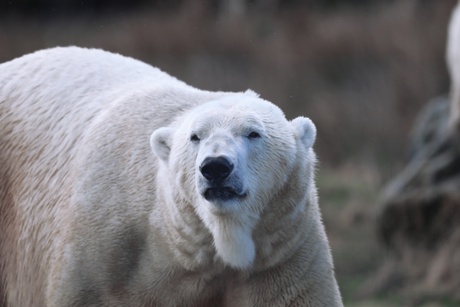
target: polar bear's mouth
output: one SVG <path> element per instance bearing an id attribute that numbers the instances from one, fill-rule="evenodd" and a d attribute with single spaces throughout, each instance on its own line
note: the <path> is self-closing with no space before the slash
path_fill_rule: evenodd
<path id="1" fill-rule="evenodd" d="M 210 187 L 212 188 L 207 188 L 204 192 L 203 197 L 208 201 L 214 201 L 218 200 L 221 201 L 225 201 L 232 200 L 238 198 L 244 198 L 246 195 L 246 193 L 239 193 L 232 188 L 230 187 Z"/>

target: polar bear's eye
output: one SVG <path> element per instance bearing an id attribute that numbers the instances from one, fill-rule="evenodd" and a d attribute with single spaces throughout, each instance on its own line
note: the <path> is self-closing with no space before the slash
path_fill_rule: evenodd
<path id="1" fill-rule="evenodd" d="M 260 138 L 261 136 L 258 132 L 254 131 L 253 131 L 249 133 L 247 137 L 250 139 Z"/>
<path id="2" fill-rule="evenodd" d="M 195 134 L 193 134 L 190 138 L 190 139 L 192 142 L 196 142 L 200 141 L 200 138 Z"/>

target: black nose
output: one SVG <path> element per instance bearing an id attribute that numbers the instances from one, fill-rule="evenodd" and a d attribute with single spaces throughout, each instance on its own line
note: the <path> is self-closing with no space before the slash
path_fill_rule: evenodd
<path id="1" fill-rule="evenodd" d="M 209 157 L 204 160 L 200 167 L 200 171 L 204 177 L 208 180 L 213 182 L 217 182 L 225 180 L 229 176 L 232 171 L 234 167 L 232 163 L 225 158 L 221 156 L 217 157 Z"/>

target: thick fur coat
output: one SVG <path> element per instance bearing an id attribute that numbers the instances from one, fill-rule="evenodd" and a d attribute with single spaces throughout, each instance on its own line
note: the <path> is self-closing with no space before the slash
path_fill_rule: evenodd
<path id="1" fill-rule="evenodd" d="M 249 91 L 244 93 L 209 92 L 196 89 L 144 63 L 104 51 L 70 47 L 43 50 L 0 65 L 0 298 L 6 306 L 342 306 L 327 239 L 321 220 L 314 180 L 315 156 L 312 149 L 316 134 L 314 124 L 303 116 L 289 122 L 277 107 Z"/>

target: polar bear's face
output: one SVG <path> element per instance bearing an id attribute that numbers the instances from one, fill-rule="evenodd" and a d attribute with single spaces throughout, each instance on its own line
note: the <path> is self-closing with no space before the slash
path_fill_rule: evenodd
<path id="1" fill-rule="evenodd" d="M 261 213 L 276 193 L 285 185 L 296 162 L 299 145 L 305 150 L 311 147 L 315 139 L 316 131 L 312 122 L 308 119 L 300 117 L 290 122 L 286 120 L 281 110 L 272 104 L 247 94 L 237 94 L 198 106 L 177 122 L 177 128 L 168 127 L 159 129 L 152 134 L 151 145 L 153 150 L 168 169 L 169 179 L 172 189 L 181 196 L 173 199 L 183 199 L 194 205 L 197 213 L 213 234 L 218 252 L 226 261 L 236 267 L 248 266 L 254 256 L 254 249 L 250 234 L 257 222 Z M 230 256 L 235 253 L 235 249 L 239 250 L 238 255 Z M 222 227 L 227 230 L 221 234 Z M 231 246 L 233 241 L 237 246 Z"/>

